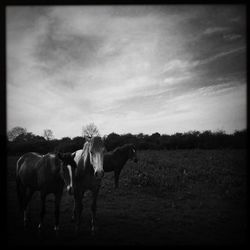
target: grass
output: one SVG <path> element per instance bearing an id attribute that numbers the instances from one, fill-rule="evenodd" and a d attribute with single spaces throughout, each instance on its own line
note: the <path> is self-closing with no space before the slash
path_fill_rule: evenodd
<path id="1" fill-rule="evenodd" d="M 209 195 L 217 195 L 221 197 L 237 200 L 245 196 L 246 184 L 246 152 L 243 150 L 180 150 L 176 151 L 143 151 L 138 154 L 139 160 L 138 164 L 128 162 L 123 169 L 120 180 L 121 184 L 134 187 L 139 187 L 141 191 L 150 192 L 157 192 L 160 196 L 169 195 L 169 193 L 175 194 L 177 192 L 192 192 L 193 195 L 202 195 L 198 193 L 206 192 Z"/>
<path id="2" fill-rule="evenodd" d="M 97 214 L 101 232 L 97 239 L 91 238 L 88 233 L 89 227 L 91 195 L 87 194 L 84 200 L 84 209 L 82 217 L 83 222 L 81 236 L 74 238 L 73 225 L 70 221 L 72 206 L 72 198 L 65 193 L 62 202 L 61 225 L 62 229 L 60 243 L 71 245 L 184 245 L 195 245 L 214 244 L 218 245 L 233 244 L 245 244 L 246 237 L 246 150 L 188 150 L 158 151 L 150 150 L 138 152 L 139 163 L 128 161 L 120 175 L 119 189 L 115 190 L 113 173 L 105 173 L 98 200 Z M 8 175 L 7 179 L 8 187 L 8 197 L 9 225 L 14 225 L 9 230 L 9 239 L 12 244 L 27 244 L 26 240 L 38 244 L 36 236 L 31 237 L 35 230 L 34 225 L 38 222 L 39 210 L 39 199 L 37 195 L 32 199 L 31 212 L 33 223 L 33 228 L 29 234 L 25 236 L 22 232 L 22 220 L 21 215 L 18 211 L 15 189 L 15 164 L 18 157 L 8 157 Z M 49 197 L 48 202 L 48 212 L 46 216 L 46 231 L 43 240 L 43 244 L 56 244 L 51 231 L 54 219 L 53 214 L 53 197 Z"/>

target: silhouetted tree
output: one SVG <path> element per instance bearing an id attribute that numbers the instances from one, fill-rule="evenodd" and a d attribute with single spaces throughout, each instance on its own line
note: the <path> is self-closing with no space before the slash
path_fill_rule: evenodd
<path id="1" fill-rule="evenodd" d="M 13 141 L 14 139 L 20 135 L 28 133 L 27 132 L 27 130 L 26 129 L 19 126 L 17 126 L 13 128 L 9 131 L 8 130 L 7 136 L 9 141 Z"/>
<path id="2" fill-rule="evenodd" d="M 43 134 L 45 139 L 48 141 L 53 139 L 54 138 L 53 133 L 51 129 L 45 129 Z"/>
<path id="3" fill-rule="evenodd" d="M 91 123 L 87 124 L 85 127 L 84 125 L 82 129 L 83 133 L 83 136 L 86 137 L 100 136 L 100 135 L 99 131 L 97 127 L 94 123 Z"/>
<path id="4" fill-rule="evenodd" d="M 129 133 L 121 135 L 114 133 L 112 133 L 105 137 L 104 143 L 108 151 L 113 150 L 113 149 L 126 143 L 134 143 L 138 150 L 142 150 L 153 149 L 157 150 L 162 149 L 190 149 L 199 148 L 203 149 L 242 148 L 247 148 L 247 129 L 240 131 L 235 131 L 234 134 L 226 134 L 225 131 L 220 131 L 212 132 L 208 130 L 202 132 L 196 131 L 191 131 L 184 133 L 178 133 L 171 135 L 161 135 L 158 133 L 153 133 L 151 136 L 142 134 L 134 135 Z M 7 149 L 8 147 L 8 153 L 12 154 L 19 153 L 17 154 L 33 151 L 44 154 L 50 152 L 58 151 L 59 150 L 63 152 L 73 152 L 82 148 L 85 142 L 85 138 L 80 136 L 73 138 L 65 137 L 59 140 L 55 139 L 51 140 L 45 140 L 45 138 L 34 134 L 25 130 L 18 130 L 24 132 L 17 135 L 14 140 L 8 142 Z"/>
<path id="5" fill-rule="evenodd" d="M 72 140 L 73 148 L 72 147 L 73 151 L 79 150 L 77 149 L 82 149 L 85 142 L 85 138 L 78 136 L 76 138 L 75 136 Z"/>
<path id="6" fill-rule="evenodd" d="M 21 134 L 14 139 L 15 142 L 28 142 L 32 143 L 45 140 L 43 137 L 36 135 L 35 135 L 32 133 L 30 132 L 25 133 L 27 134 Z"/>
<path id="7" fill-rule="evenodd" d="M 69 137 L 63 137 L 61 140 L 61 142 L 70 142 L 71 140 L 71 138 Z"/>
<path id="8" fill-rule="evenodd" d="M 247 146 L 247 130 L 245 129 L 241 131 L 236 130 L 233 135 L 233 143 L 236 148 L 246 148 Z"/>
<path id="9" fill-rule="evenodd" d="M 110 133 L 112 134 L 109 134 L 105 140 L 105 147 L 106 147 L 108 151 L 112 150 L 117 147 L 121 145 L 122 145 L 121 138 L 121 136 L 115 133 Z"/>
<path id="10" fill-rule="evenodd" d="M 137 143 L 137 138 L 136 136 L 131 134 L 132 133 L 127 133 L 129 134 L 124 134 L 120 136 L 120 143 L 118 144 L 123 144 L 130 143 L 134 144 L 136 147 Z"/>

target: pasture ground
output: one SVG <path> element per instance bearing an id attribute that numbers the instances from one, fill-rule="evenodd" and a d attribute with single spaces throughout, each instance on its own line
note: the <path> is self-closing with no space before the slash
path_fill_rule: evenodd
<path id="1" fill-rule="evenodd" d="M 15 182 L 15 167 L 18 156 L 9 156 L 7 162 L 7 207 L 8 245 L 136 245 L 237 245 L 246 244 L 247 213 L 246 204 L 246 150 L 194 150 L 154 151 L 138 151 L 139 163 L 135 163 L 128 161 L 120 176 L 119 189 L 114 189 L 113 173 L 105 173 L 98 201 L 97 215 L 99 228 L 97 235 L 91 237 L 90 230 L 90 214 L 91 194 L 87 193 L 83 201 L 84 205 L 81 228 L 78 236 L 74 232 L 74 224 L 71 220 L 73 198 L 65 192 L 62 200 L 61 209 L 60 233 L 57 237 L 53 231 L 54 217 L 54 195 L 47 196 L 47 212 L 42 233 L 38 232 L 37 227 L 39 220 L 40 202 L 38 192 L 34 195 L 30 205 L 30 215 L 31 221 L 27 229 L 23 228 L 22 215 L 18 207 Z"/>

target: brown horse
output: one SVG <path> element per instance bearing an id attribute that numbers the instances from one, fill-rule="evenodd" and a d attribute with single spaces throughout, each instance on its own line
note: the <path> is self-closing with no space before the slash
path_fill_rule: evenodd
<path id="1" fill-rule="evenodd" d="M 42 229 L 43 220 L 45 213 L 45 206 L 46 196 L 52 192 L 55 196 L 55 225 L 54 230 L 58 232 L 59 226 L 59 218 L 60 210 L 59 212 L 60 202 L 62 197 L 64 184 L 67 188 L 68 193 L 73 193 L 74 179 L 74 174 L 76 166 L 74 159 L 74 154 L 73 156 L 69 153 L 63 153 L 41 155 L 39 154 L 30 152 L 25 154 L 18 159 L 17 164 L 16 173 L 17 195 L 18 193 L 19 204 L 24 216 L 24 225 L 27 226 L 27 206 L 32 197 L 33 193 L 36 191 L 40 191 L 41 198 L 41 202 L 40 223 L 37 228 Z"/>
<path id="2" fill-rule="evenodd" d="M 95 136 L 97 137 L 88 138 L 84 145 L 82 150 L 75 151 L 75 157 L 74 159 L 77 165 L 77 168 L 75 172 L 75 178 L 74 201 L 74 207 L 72 219 L 76 219 L 76 231 L 78 231 L 80 224 L 81 213 L 83 208 L 82 203 L 82 199 L 86 191 L 89 190 L 93 193 L 93 201 L 91 207 L 91 214 L 92 218 L 91 222 L 92 224 L 91 229 L 93 234 L 95 232 L 96 208 L 97 199 L 101 183 L 102 177 L 104 176 L 103 165 L 103 156 L 105 148 L 101 137 Z"/>
<path id="3" fill-rule="evenodd" d="M 135 147 L 133 144 L 125 144 L 125 145 L 118 147 L 112 151 L 104 154 L 104 164 L 103 166 L 104 172 L 109 172 L 114 171 L 115 188 L 118 188 L 120 172 L 126 163 L 128 159 L 132 159 L 136 164 L 138 160 L 137 155 Z"/>

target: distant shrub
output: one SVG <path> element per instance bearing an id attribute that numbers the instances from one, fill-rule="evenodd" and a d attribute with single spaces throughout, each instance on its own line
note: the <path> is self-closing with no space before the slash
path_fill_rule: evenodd
<path id="1" fill-rule="evenodd" d="M 211 132 L 210 130 L 202 132 L 196 131 L 192 131 L 185 133 L 177 133 L 173 135 L 160 135 L 158 132 L 151 135 L 137 134 L 139 135 L 125 134 L 121 135 L 114 133 L 112 133 L 105 137 L 104 143 L 108 151 L 110 151 L 126 143 L 133 143 L 138 150 L 158 150 L 197 149 L 195 148 L 204 149 L 218 149 L 235 148 L 237 149 L 246 148 L 247 130 L 237 131 L 233 134 L 229 135 L 222 131 Z M 56 139 L 52 140 L 45 140 L 44 137 L 38 136 L 28 132 L 20 134 L 11 141 L 8 141 L 8 152 L 12 154 L 30 151 L 34 151 L 42 153 L 57 150 L 67 151 L 72 152 L 83 147 L 85 140 L 83 137 L 76 137 L 72 139 L 68 137 L 63 138 L 59 140 Z"/>

